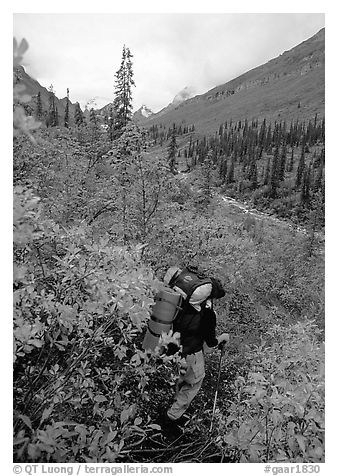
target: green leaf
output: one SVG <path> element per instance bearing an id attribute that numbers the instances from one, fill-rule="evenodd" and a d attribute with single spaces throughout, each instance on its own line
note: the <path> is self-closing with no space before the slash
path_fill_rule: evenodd
<path id="1" fill-rule="evenodd" d="M 107 436 L 106 442 L 104 443 L 108 444 L 114 440 L 117 434 L 117 431 L 110 431 Z"/>
<path id="2" fill-rule="evenodd" d="M 114 414 L 114 410 L 112 409 L 108 409 L 103 413 L 105 414 L 103 414 L 105 418 L 109 418 Z"/>
<path id="3" fill-rule="evenodd" d="M 303 453 L 305 453 L 306 450 L 305 445 L 305 441 L 306 441 L 303 435 L 297 434 L 295 434 L 295 437 L 299 446 Z"/>
<path id="4" fill-rule="evenodd" d="M 99 402 L 97 403 L 101 403 L 107 401 L 107 398 L 103 395 L 98 395 L 94 397 L 94 401 Z"/>
<path id="5" fill-rule="evenodd" d="M 120 419 L 122 425 L 123 424 L 129 419 L 130 415 L 130 410 L 129 408 L 127 409 L 122 411 L 120 415 Z"/>
<path id="6" fill-rule="evenodd" d="M 322 447 L 317 446 L 314 450 L 314 452 L 316 456 L 316 457 L 320 458 L 322 457 L 324 452 Z"/>
<path id="7" fill-rule="evenodd" d="M 38 452 L 38 450 L 37 446 L 30 443 L 28 446 L 27 452 L 31 459 L 34 461 L 35 458 Z"/>
<path id="8" fill-rule="evenodd" d="M 53 404 L 51 405 L 50 406 L 50 407 L 44 410 L 40 421 L 40 424 L 47 419 L 48 419 L 52 412 L 54 407 L 54 404 Z"/>
<path id="9" fill-rule="evenodd" d="M 25 415 L 20 415 L 19 419 L 20 418 L 30 429 L 32 429 L 32 425 L 31 421 L 29 417 Z"/>

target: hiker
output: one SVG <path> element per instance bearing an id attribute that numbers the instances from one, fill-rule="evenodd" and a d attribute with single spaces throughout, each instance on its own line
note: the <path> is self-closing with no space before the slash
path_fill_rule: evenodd
<path id="1" fill-rule="evenodd" d="M 182 295 L 185 300 L 182 311 L 173 324 L 173 332 L 179 332 L 182 349 L 182 356 L 186 362 L 186 369 L 181 369 L 179 378 L 176 387 L 175 401 L 163 416 L 162 429 L 173 436 L 179 435 L 181 431 L 180 427 L 187 419 L 185 412 L 201 387 L 205 374 L 204 347 L 215 348 L 221 344 L 229 341 L 229 334 L 224 333 L 216 337 L 215 333 L 216 323 L 216 314 L 213 308 L 212 299 L 223 297 L 225 293 L 218 280 L 211 277 L 204 280 L 192 293 L 190 298 L 179 285 L 179 277 L 186 273 L 184 277 L 188 280 L 191 268 L 187 268 L 183 271 L 177 267 L 170 267 L 164 278 L 164 282 Z M 179 349 L 173 344 L 169 344 L 168 349 L 170 355 Z"/>

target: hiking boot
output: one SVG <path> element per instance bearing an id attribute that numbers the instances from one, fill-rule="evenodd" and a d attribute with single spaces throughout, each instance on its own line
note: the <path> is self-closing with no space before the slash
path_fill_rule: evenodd
<path id="1" fill-rule="evenodd" d="M 183 432 L 176 420 L 174 420 L 170 419 L 166 413 L 162 416 L 160 425 L 162 429 L 163 435 L 170 438 L 178 438 Z"/>

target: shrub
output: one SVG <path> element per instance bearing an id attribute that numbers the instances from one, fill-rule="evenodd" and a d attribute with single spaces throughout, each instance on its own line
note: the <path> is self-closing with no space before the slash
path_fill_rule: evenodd
<path id="1" fill-rule="evenodd" d="M 107 238 L 93 243 L 88 239 L 85 228 L 64 230 L 50 221 L 43 221 L 40 216 L 38 199 L 30 192 L 18 186 L 15 191 L 14 230 L 15 246 L 14 299 L 14 446 L 15 461 L 115 461 L 125 443 L 143 437 L 149 429 L 150 416 L 143 418 L 137 416 L 148 403 L 147 386 L 152 376 L 158 373 L 167 376 L 168 386 L 173 377 L 173 369 L 167 366 L 168 360 L 138 350 L 141 334 L 153 303 L 153 291 L 158 288 L 152 272 L 140 262 L 142 246 L 130 248 L 112 246 Z"/>
<path id="2" fill-rule="evenodd" d="M 218 438 L 219 445 L 226 447 L 228 452 L 237 460 L 243 462 L 324 462 L 324 346 L 321 340 L 321 332 L 313 321 L 306 321 L 287 327 L 276 325 L 267 333 L 266 338 L 259 346 L 248 349 L 246 356 L 253 363 L 253 367 L 246 377 L 239 376 L 234 385 L 237 397 L 230 407 L 228 417 L 219 417 L 219 430 L 221 434 Z"/>

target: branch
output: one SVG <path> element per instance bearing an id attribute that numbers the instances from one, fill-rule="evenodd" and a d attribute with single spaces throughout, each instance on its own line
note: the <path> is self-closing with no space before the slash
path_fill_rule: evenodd
<path id="1" fill-rule="evenodd" d="M 103 207 L 97 212 L 95 214 L 88 222 L 87 224 L 90 225 L 103 213 L 107 211 L 110 211 L 115 209 L 112 207 L 110 207 L 113 202 L 110 202 Z"/>

